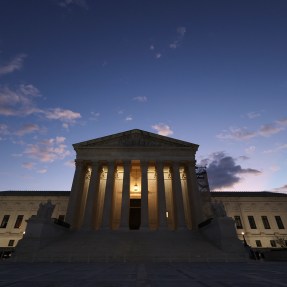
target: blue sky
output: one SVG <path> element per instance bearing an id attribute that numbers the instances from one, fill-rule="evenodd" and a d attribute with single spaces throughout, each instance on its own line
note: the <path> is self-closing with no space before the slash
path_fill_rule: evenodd
<path id="1" fill-rule="evenodd" d="M 1 149 L 0 190 L 69 190 L 73 179 L 75 153 L 71 144 L 136 128 L 199 144 L 196 162 L 207 166 L 211 188 L 215 190 L 287 191 L 287 138 L 286 134 L 287 122 L 286 102 L 287 78 L 287 2 L 276 0 L 201 0 L 101 0 L 1 0 L 0 5 L 0 145 Z"/>

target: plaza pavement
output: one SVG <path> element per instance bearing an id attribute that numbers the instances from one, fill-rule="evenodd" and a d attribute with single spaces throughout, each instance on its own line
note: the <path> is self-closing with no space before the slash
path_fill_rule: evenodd
<path id="1" fill-rule="evenodd" d="M 105 287 L 152 287 L 156 286 L 169 287 L 192 287 L 216 287 L 220 286 L 229 287 L 235 287 L 239 286 L 252 287 L 258 286 L 263 287 L 287 286 L 287 262 L 276 262 L 254 261 L 235 263 L 145 263 L 24 263 L 10 262 L 9 260 L 0 262 L 0 286 L 23 287 L 71 287 L 75 286 L 84 287 L 88 286 Z"/>

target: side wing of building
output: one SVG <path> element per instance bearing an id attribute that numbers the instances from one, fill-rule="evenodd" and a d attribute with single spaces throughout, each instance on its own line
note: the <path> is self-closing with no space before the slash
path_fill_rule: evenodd
<path id="1" fill-rule="evenodd" d="M 49 200 L 56 205 L 52 217 L 63 220 L 65 216 L 70 192 L 58 191 L 5 191 L 0 193 L 0 252 L 6 250 L 12 249 L 17 245 L 18 241 L 22 238 L 26 228 L 26 220 L 29 219 L 32 215 L 36 215 L 39 207 L 40 203 L 45 203 Z"/>
<path id="2" fill-rule="evenodd" d="M 274 248 L 287 247 L 287 194 L 267 192 L 211 192 L 211 197 L 213 202 L 217 201 L 223 203 L 228 217 L 232 217 L 235 221 L 238 238 L 241 240 L 245 239 L 248 245 L 254 248 Z"/>
<path id="3" fill-rule="evenodd" d="M 268 192 L 211 192 L 211 201 L 223 202 L 228 217 L 234 218 L 238 237 L 241 240 L 245 239 L 248 244 L 252 247 L 265 248 L 271 248 L 286 247 L 287 243 L 287 194 L 274 193 Z M 26 228 L 26 220 L 37 213 L 40 203 L 45 203 L 49 200 L 56 205 L 52 217 L 57 219 L 64 220 L 67 208 L 70 192 L 66 191 L 5 191 L 0 193 L 0 251 L 8 250 L 16 246 L 18 242 L 22 238 Z"/>

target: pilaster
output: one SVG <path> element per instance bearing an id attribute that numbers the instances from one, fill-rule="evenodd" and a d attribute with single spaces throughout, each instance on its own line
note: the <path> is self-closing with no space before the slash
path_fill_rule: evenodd
<path id="1" fill-rule="evenodd" d="M 149 222 L 148 207 L 149 209 L 148 200 L 148 178 L 147 174 L 148 170 L 148 162 L 144 161 L 142 161 L 140 162 L 141 168 L 141 224 L 140 228 L 143 229 L 148 229 L 149 227 Z"/>
<path id="2" fill-rule="evenodd" d="M 91 164 L 92 170 L 91 177 L 89 187 L 84 216 L 83 228 L 86 229 L 90 229 L 92 228 L 93 216 L 95 216 L 95 209 L 97 208 L 98 196 L 99 188 L 100 176 L 99 172 L 100 164 L 99 162 L 92 162 L 92 166 Z"/>
<path id="3" fill-rule="evenodd" d="M 156 162 L 157 183 L 158 203 L 158 228 L 161 229 L 167 229 L 168 225 L 167 223 L 166 212 L 166 201 L 165 194 L 164 177 L 163 170 L 164 166 L 163 162 Z"/>
<path id="4" fill-rule="evenodd" d="M 71 191 L 68 206 L 66 216 L 66 222 L 68 222 L 71 226 L 73 229 L 75 222 L 75 215 L 77 212 L 79 202 L 81 197 L 81 193 L 83 192 L 84 179 L 85 175 L 85 162 L 81 160 L 75 160 L 75 170 Z"/>
<path id="5" fill-rule="evenodd" d="M 102 219 L 102 228 L 104 229 L 108 229 L 111 227 L 111 223 L 112 217 L 111 219 L 112 213 L 112 200 L 114 188 L 115 172 L 115 163 L 114 161 L 110 161 L 109 163 L 108 161 L 108 170 L 106 187 L 105 191 L 104 202 L 103 214 Z"/>
<path id="6" fill-rule="evenodd" d="M 172 162 L 172 189 L 174 194 L 175 204 L 175 206 L 176 228 L 179 229 L 186 228 L 183 201 L 183 196 L 182 192 L 180 176 L 179 167 L 179 163 L 177 162 Z"/>
<path id="7" fill-rule="evenodd" d="M 128 229 L 129 227 L 129 219 L 130 199 L 130 176 L 131 162 L 129 161 L 124 161 L 123 163 L 124 169 L 123 184 L 122 193 L 122 197 L 121 216 L 120 227 L 124 229 Z"/>

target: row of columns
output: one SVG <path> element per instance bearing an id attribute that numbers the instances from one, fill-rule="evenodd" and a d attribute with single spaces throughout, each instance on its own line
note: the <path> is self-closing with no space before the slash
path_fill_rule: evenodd
<path id="1" fill-rule="evenodd" d="M 66 217 L 66 221 L 71 224 L 72 228 L 79 229 L 77 228 L 91 229 L 95 224 L 96 216 L 100 216 L 97 209 L 99 206 L 99 199 L 100 181 L 103 163 L 97 162 L 88 163 L 84 161 L 77 160 L 75 173 Z M 180 168 L 181 166 L 179 162 L 172 162 L 170 168 L 172 179 L 172 186 L 174 217 L 176 224 L 175 228 L 180 229 L 187 228 L 183 193 L 180 174 Z M 196 229 L 201 217 L 201 210 L 200 197 L 198 192 L 196 175 L 194 162 L 186 162 L 184 166 L 187 187 L 188 201 L 192 225 L 192 229 Z M 105 188 L 102 216 L 100 227 L 102 229 L 108 229 L 111 227 L 112 207 L 115 179 L 115 161 L 107 162 L 108 170 Z M 167 229 L 168 225 L 166 213 L 167 209 L 166 202 L 164 175 L 164 162 L 155 162 L 157 194 L 158 229 Z M 132 161 L 122 161 L 123 169 L 122 201 L 120 223 L 120 228 L 129 229 L 130 179 Z M 140 229 L 149 229 L 149 224 L 148 180 L 148 171 L 149 163 L 146 161 L 140 161 L 141 173 L 141 222 Z M 88 165 L 91 170 L 90 179 L 85 181 Z"/>

